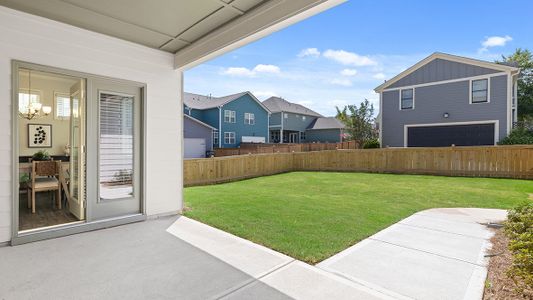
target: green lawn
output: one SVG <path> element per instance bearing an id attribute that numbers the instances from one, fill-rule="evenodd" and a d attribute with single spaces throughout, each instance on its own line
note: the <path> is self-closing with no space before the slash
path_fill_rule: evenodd
<path id="1" fill-rule="evenodd" d="M 528 200 L 528 194 L 533 194 L 533 182 L 525 180 L 448 177 L 407 175 L 350 173 L 295 172 L 224 184 L 185 188 L 186 216 L 310 263 L 316 263 L 335 254 L 386 227 L 418 211 L 438 207 L 463 207 L 508 208 Z"/>

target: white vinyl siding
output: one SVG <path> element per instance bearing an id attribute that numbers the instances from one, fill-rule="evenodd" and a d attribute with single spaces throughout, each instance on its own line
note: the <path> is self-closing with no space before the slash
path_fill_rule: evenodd
<path id="1" fill-rule="evenodd" d="M 235 144 L 235 132 L 224 132 L 224 143 L 227 144 Z"/>
<path id="2" fill-rule="evenodd" d="M 255 123 L 255 117 L 254 113 L 244 113 L 244 124 L 250 125 L 254 125 Z"/>
<path id="3" fill-rule="evenodd" d="M 224 110 L 224 122 L 227 123 L 236 123 L 236 111 L 226 110 Z"/>

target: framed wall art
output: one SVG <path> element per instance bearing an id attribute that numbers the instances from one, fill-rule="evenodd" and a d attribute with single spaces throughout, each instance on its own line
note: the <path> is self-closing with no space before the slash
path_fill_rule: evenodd
<path id="1" fill-rule="evenodd" d="M 52 124 L 28 124 L 28 148 L 52 148 Z"/>

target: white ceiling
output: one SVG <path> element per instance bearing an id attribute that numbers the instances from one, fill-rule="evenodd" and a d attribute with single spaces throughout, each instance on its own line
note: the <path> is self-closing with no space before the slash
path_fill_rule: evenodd
<path id="1" fill-rule="evenodd" d="M 273 0 L 0 0 L 1 5 L 26 12 L 94 31 L 173 53 L 193 43 L 213 30 L 241 16 L 258 5 Z"/>
<path id="2" fill-rule="evenodd" d="M 129 41 L 175 54 L 175 68 L 187 68 L 201 61 L 231 50 L 341 3 L 347 0 L 0 0 L 0 5 Z"/>

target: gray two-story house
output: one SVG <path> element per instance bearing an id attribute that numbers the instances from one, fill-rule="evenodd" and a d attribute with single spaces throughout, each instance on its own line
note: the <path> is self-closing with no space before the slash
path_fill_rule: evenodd
<path id="1" fill-rule="evenodd" d="M 434 53 L 408 69 L 377 87 L 375 91 L 380 94 L 380 112 L 378 118 L 380 134 L 381 147 L 416 147 L 494 145 L 509 133 L 517 116 L 517 79 L 520 71 L 517 67 L 440 53 Z"/>
<path id="2" fill-rule="evenodd" d="M 272 97 L 262 102 L 271 112 L 269 128 L 270 130 L 270 143 L 302 143 L 325 142 L 341 142 L 344 126 L 340 121 L 333 117 L 325 117 L 318 113 L 302 105 L 290 102 L 284 99 L 277 97 Z"/>

